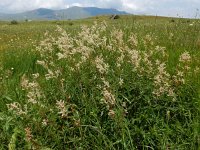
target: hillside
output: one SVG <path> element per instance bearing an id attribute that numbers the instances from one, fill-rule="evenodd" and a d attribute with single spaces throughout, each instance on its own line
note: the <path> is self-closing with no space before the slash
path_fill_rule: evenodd
<path id="1" fill-rule="evenodd" d="M 57 10 L 45 9 L 47 8 L 41 8 L 34 10 L 21 13 L 13 14 L 0 14 L 0 20 L 22 20 L 26 19 L 33 20 L 59 20 L 76 19 L 81 19 L 91 17 L 98 15 L 102 15 L 117 14 L 129 14 L 123 11 L 119 11 L 115 9 L 108 9 L 93 7 L 80 7 L 74 6 L 76 7 L 71 7 L 67 9 Z"/>

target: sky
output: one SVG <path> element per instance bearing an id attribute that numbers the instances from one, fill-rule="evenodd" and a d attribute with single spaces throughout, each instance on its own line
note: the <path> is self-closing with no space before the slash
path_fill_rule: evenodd
<path id="1" fill-rule="evenodd" d="M 200 0 L 0 0 L 0 12 L 3 13 L 15 13 L 22 12 L 39 8 L 61 9 L 70 8 L 68 7 L 77 6 L 87 7 L 91 6 L 93 7 L 108 8 L 113 8 L 135 14 L 157 15 L 162 16 L 188 17 L 191 18 L 197 17 L 200 18 L 200 11 L 199 13 L 200 5 Z"/>

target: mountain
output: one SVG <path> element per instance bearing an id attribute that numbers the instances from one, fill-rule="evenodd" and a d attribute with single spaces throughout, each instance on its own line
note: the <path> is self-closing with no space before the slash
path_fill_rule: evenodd
<path id="1" fill-rule="evenodd" d="M 102 15 L 113 14 L 120 15 L 121 13 L 121 15 L 125 14 L 129 14 L 124 11 L 119 11 L 115 9 L 107 9 L 92 7 L 86 7 L 84 8 L 83 9 L 88 12 L 93 16 Z"/>
<path id="2" fill-rule="evenodd" d="M 78 19 L 87 18 L 92 16 L 94 16 L 89 13 L 90 12 L 85 11 L 83 7 L 78 7 L 74 6 L 76 7 L 71 7 L 67 9 L 59 10 L 55 11 L 56 15 L 57 15 L 57 19 L 61 19 L 59 20 L 66 19 Z"/>
<path id="3" fill-rule="evenodd" d="M 22 20 L 26 19 L 33 20 L 58 20 L 75 19 L 79 19 L 91 17 L 99 15 L 106 15 L 117 14 L 115 15 L 127 14 L 129 14 L 124 11 L 119 11 L 115 9 L 111 9 L 107 8 L 108 9 L 103 8 L 91 7 L 79 7 L 75 6 L 67 9 L 57 10 L 48 9 L 44 8 L 41 8 L 34 10 L 21 13 L 13 14 L 4 14 L 0 13 L 0 20 Z"/>

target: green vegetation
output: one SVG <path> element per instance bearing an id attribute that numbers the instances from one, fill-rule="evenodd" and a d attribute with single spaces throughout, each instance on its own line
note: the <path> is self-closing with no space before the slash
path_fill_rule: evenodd
<path id="1" fill-rule="evenodd" d="M 11 25 L 17 25 L 19 23 L 15 20 L 12 20 L 11 23 Z"/>
<path id="2" fill-rule="evenodd" d="M 118 19 L 112 21 L 108 15 L 84 20 L 29 22 L 21 22 L 17 25 L 13 26 L 6 22 L 0 22 L 0 139 L 0 149 L 7 149 L 11 150 L 24 149 L 58 150 L 65 149 L 161 149 L 192 149 L 197 150 L 200 146 L 200 77 L 199 67 L 200 63 L 200 20 L 194 20 L 157 17 L 135 16 L 122 16 Z"/>

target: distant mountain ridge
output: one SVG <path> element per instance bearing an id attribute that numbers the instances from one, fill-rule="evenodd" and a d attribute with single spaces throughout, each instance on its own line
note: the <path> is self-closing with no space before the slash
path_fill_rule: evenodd
<path id="1" fill-rule="evenodd" d="M 41 8 L 30 11 L 27 11 L 22 13 L 12 14 L 6 14 L 0 13 L 0 20 L 23 20 L 27 19 L 32 20 L 58 20 L 77 19 L 81 19 L 95 16 L 100 15 L 108 15 L 115 14 L 117 15 L 128 14 L 128 13 L 124 11 L 120 11 L 116 9 L 108 8 L 87 7 L 81 7 L 73 6 L 75 7 L 66 8 L 68 9 L 54 10 L 45 8 Z"/>

